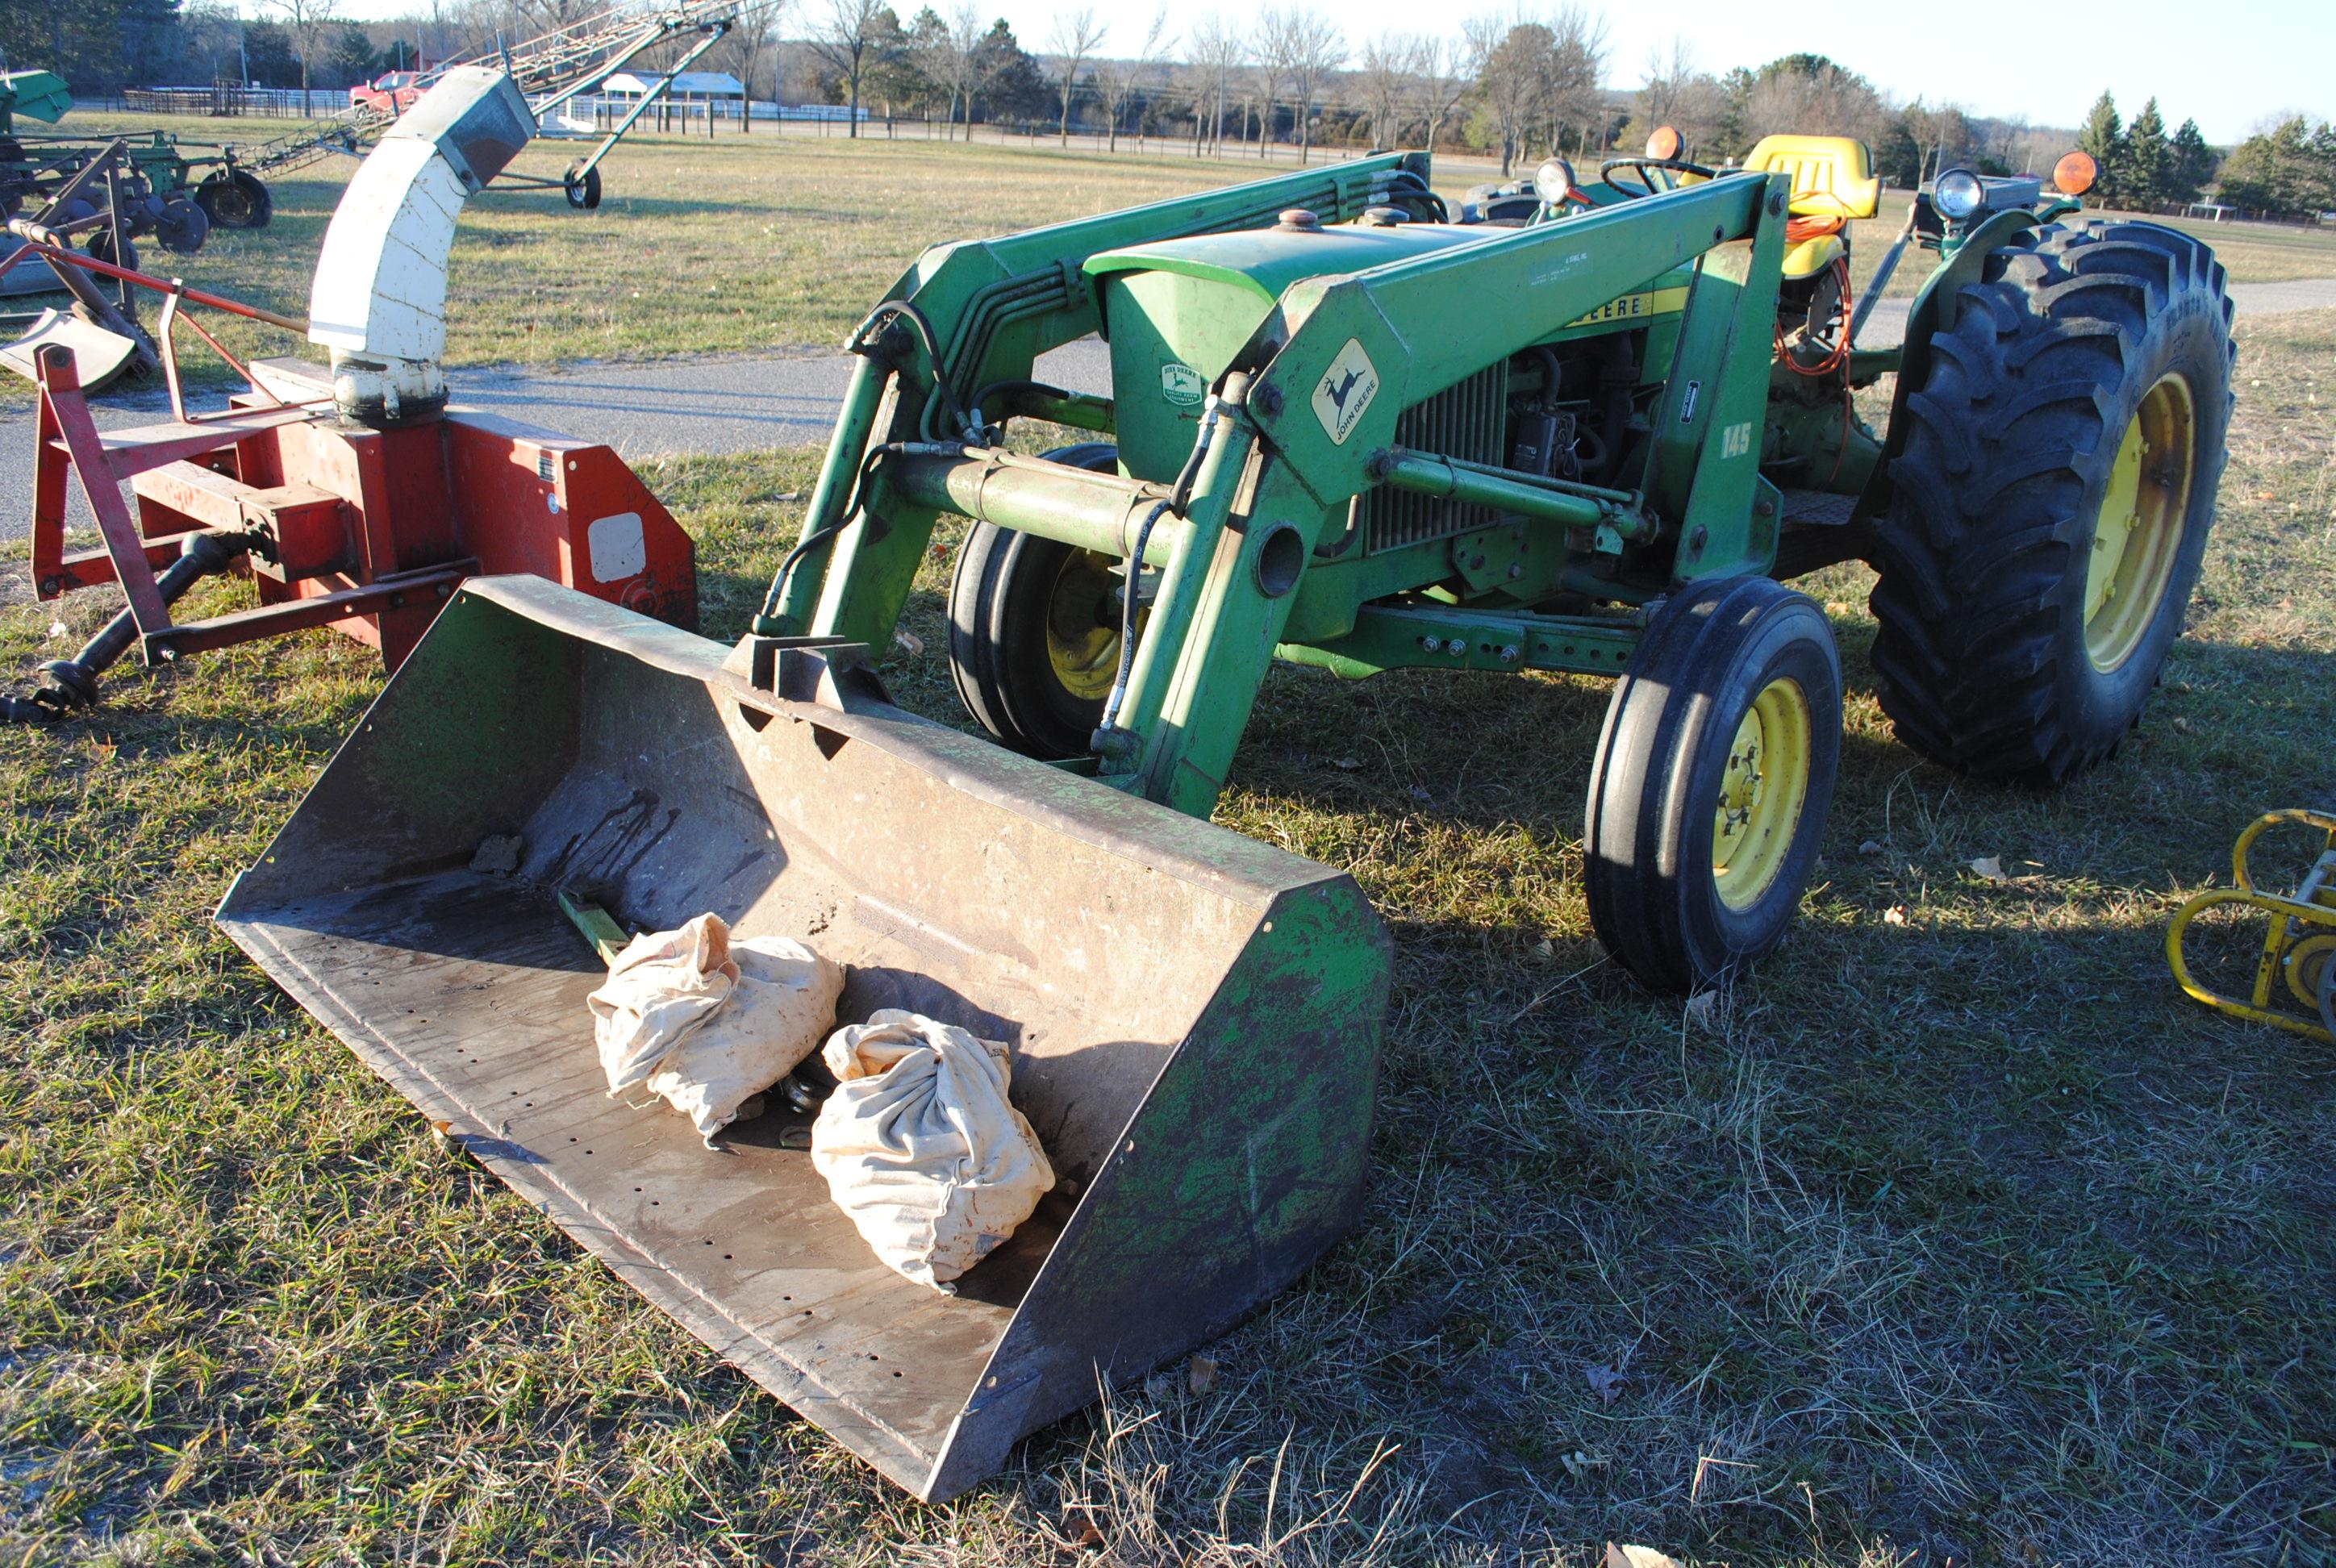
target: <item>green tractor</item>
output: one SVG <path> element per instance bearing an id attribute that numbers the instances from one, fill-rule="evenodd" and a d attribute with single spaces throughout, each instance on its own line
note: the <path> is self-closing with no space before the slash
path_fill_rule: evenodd
<path id="1" fill-rule="evenodd" d="M 2182 620 L 2212 521 L 2231 401 L 2231 308 L 2211 249 L 2168 227 L 2076 219 L 2089 161 L 2063 161 L 2060 190 L 1953 170 L 1919 195 L 1876 286 L 1911 244 L 1939 255 L 1893 347 L 1858 347 L 1850 279 L 1848 224 L 1875 215 L 1880 191 L 1863 145 L 1839 137 L 1769 137 L 1734 171 L 1659 155 L 1609 160 L 1586 185 L 1558 160 L 1543 166 L 1529 221 L 1453 222 L 1417 155 L 1375 157 L 1315 178 L 1311 208 L 1268 213 L 1299 181 L 1286 180 L 927 254 L 852 340 L 862 358 L 798 544 L 773 586 L 756 630 L 886 645 L 939 514 L 972 519 L 950 593 L 950 662 L 969 712 L 999 741 L 1197 816 L 1211 812 L 1267 667 L 1278 657 L 1356 677 L 1399 667 L 1578 671 L 1618 677 L 1591 778 L 1585 831 L 1589 906 L 1603 943 L 1644 981 L 1669 989 L 1714 981 L 1775 947 L 1793 920 L 1817 852 L 1837 762 L 1843 679 L 1825 616 L 1779 580 L 1847 558 L 1873 563 L 1881 699 L 1903 739 L 1931 760 L 1981 776 L 2054 784 L 2108 757 L 2134 725 Z M 1028 381 L 1037 353 L 1098 330 L 1110 341 L 1113 396 L 1079 398 Z M 1016 416 L 1083 428 L 1102 438 L 1040 459 L 1008 451 L 999 433 Z M 1896 372 L 1887 426 L 1869 429 L 1851 394 Z"/>
<path id="2" fill-rule="evenodd" d="M 2206 248 L 2154 225 L 2062 223 L 2076 203 L 2029 183 L 1942 177 L 1904 237 L 1942 256 L 1895 351 L 1857 349 L 1844 231 L 1879 195 L 1855 142 L 1766 142 L 1741 172 L 1655 157 L 1611 161 L 1586 186 L 1553 164 L 1523 221 L 1454 222 L 1418 155 L 1381 156 L 925 255 L 852 337 L 861 357 L 804 523 L 749 635 L 729 648 L 538 578 L 468 579 L 218 914 L 236 942 L 442 1129 L 719 1353 L 920 1497 L 948 1498 L 998 1468 L 1016 1439 L 1220 1332 L 1287 1284 L 1362 1216 L 1391 941 L 1353 878 L 1206 822 L 1275 659 L 1362 677 L 1397 667 L 1594 672 L 1617 681 L 1589 784 L 1588 901 L 1605 944 L 1657 988 L 1718 982 L 1778 942 L 1809 880 L 1834 785 L 1844 683 L 1826 616 L 1777 578 L 1856 555 L 1877 563 L 1878 666 L 1900 734 L 1927 755 L 1986 775 L 2053 782 L 2107 756 L 2133 723 L 2181 617 L 2210 524 L 2229 406 L 2229 308 Z M 824 1086 L 797 1075 L 709 1151 L 687 1121 L 607 1097 L 587 999 L 607 974 L 564 913 L 580 898 L 641 931 L 716 912 L 737 931 L 805 940 L 846 971 L 839 1024 L 903 1008 L 997 1041 L 1060 1185 L 949 1297 L 896 1275 L 868 1249 L 803 1152 Z M 901 713 L 873 672 L 945 516 L 968 520 L 949 598 L 949 660 L 967 706 L 998 744 Z M 577 564 L 602 580 L 640 571 L 640 515 L 576 511 Z M 1109 342 L 1112 395 L 1079 395 L 1031 380 L 1040 353 L 1099 331 Z M 535 464 L 455 468 L 452 484 L 537 487 L 556 515 L 575 460 L 546 435 Z M 1849 392 L 1894 367 L 1896 406 L 1879 436 L 1858 422 Z M 1018 418 L 1094 437 L 1039 457 L 1004 433 Z"/>

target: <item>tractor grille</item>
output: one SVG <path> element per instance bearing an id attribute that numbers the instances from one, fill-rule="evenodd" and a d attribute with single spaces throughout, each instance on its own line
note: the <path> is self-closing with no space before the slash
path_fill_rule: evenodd
<path id="1" fill-rule="evenodd" d="M 1396 443 L 1410 450 L 1497 466 L 1504 463 L 1506 365 L 1500 362 L 1401 414 L 1396 428 Z M 1486 506 L 1457 503 L 1381 486 L 1359 495 L 1353 503 L 1353 527 L 1369 554 L 1461 533 L 1489 524 L 1496 515 Z"/>

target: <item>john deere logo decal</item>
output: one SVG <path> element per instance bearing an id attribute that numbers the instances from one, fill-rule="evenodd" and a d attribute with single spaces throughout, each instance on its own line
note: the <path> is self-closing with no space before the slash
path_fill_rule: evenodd
<path id="1" fill-rule="evenodd" d="M 1171 362 L 1161 365 L 1161 383 L 1163 398 L 1171 404 L 1182 406 L 1198 405 L 1204 398 L 1205 385 L 1200 374 L 1192 367 L 1178 362 Z"/>
<path id="2" fill-rule="evenodd" d="M 1311 404 L 1321 424 L 1335 443 L 1342 444 L 1369 405 L 1379 386 L 1379 377 L 1358 340 L 1349 338 L 1313 392 Z"/>

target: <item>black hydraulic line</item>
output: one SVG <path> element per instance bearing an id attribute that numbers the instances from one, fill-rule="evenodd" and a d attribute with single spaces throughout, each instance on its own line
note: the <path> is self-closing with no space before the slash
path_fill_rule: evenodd
<path id="1" fill-rule="evenodd" d="M 96 705 L 100 695 L 99 677 L 137 642 L 140 634 L 131 610 L 126 607 L 109 620 L 72 658 L 46 661 L 36 668 L 49 682 L 29 697 L 0 696 L 0 723 L 50 722 Z M 203 577 L 223 570 L 258 542 L 250 535 L 204 532 L 186 536 L 180 556 L 155 580 L 164 604 L 173 603 Z"/>

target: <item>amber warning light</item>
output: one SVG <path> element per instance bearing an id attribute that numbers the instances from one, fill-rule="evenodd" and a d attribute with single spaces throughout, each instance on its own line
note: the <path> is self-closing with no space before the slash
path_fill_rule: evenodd
<path id="1" fill-rule="evenodd" d="M 2068 152 L 2057 161 L 2053 172 L 2054 185 L 2059 191 L 2070 196 L 2080 196 L 2091 189 L 2098 179 L 2098 162 L 2089 155 L 2080 151 Z"/>

